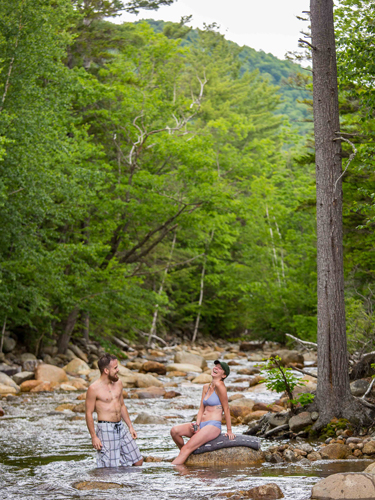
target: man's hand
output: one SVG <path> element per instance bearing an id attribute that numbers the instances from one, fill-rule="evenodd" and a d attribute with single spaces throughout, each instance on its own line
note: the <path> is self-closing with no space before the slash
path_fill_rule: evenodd
<path id="1" fill-rule="evenodd" d="M 131 427 L 133 426 L 129 427 L 129 431 L 133 439 L 136 439 L 137 438 L 137 434 L 133 427 Z"/>
<path id="2" fill-rule="evenodd" d="M 102 447 L 102 444 L 100 439 L 96 436 L 92 438 L 92 444 L 95 450 L 100 451 Z"/>

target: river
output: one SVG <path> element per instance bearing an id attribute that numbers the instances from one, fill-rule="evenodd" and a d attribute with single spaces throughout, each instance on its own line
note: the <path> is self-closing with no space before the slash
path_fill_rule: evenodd
<path id="1" fill-rule="evenodd" d="M 54 411 L 59 404 L 75 401 L 78 393 L 50 393 L 26 394 L 0 402 L 6 413 L 0 420 L 0 478 L 1 500 L 64 500 L 71 499 L 102 500 L 107 499 L 118 500 L 126 498 L 133 500 L 207 500 L 212 499 L 219 493 L 245 489 L 271 482 L 277 483 L 283 491 L 286 500 L 307 500 L 310 496 L 312 486 L 321 478 L 336 472 L 363 471 L 370 462 L 366 460 L 321 461 L 302 467 L 297 463 L 277 465 L 266 463 L 258 467 L 237 466 L 188 468 L 184 467 L 178 470 L 168 462 L 146 463 L 141 467 L 110 469 L 95 469 L 95 456 L 82 414 Z M 143 400 L 129 399 L 125 401 L 133 421 L 139 411 L 170 417 L 167 425 L 136 425 L 139 448 L 144 456 L 171 458 L 178 454 L 169 434 L 170 427 L 175 424 L 190 421 L 197 412 L 193 409 L 184 409 L 187 404 L 198 407 L 201 394 L 201 387 L 187 382 L 183 379 L 178 379 L 178 390 L 183 395 L 172 400 L 156 399 Z M 123 485 L 121 489 L 82 491 L 75 488 L 73 484 L 80 481 L 109 481 Z M 248 397 L 263 402 L 273 402 L 278 396 L 268 391 L 263 393 L 243 393 Z M 275 442 L 262 440 L 262 450 Z M 234 427 L 234 433 L 242 433 L 246 427 Z M 170 382 L 169 378 L 160 378 L 165 382 Z"/>

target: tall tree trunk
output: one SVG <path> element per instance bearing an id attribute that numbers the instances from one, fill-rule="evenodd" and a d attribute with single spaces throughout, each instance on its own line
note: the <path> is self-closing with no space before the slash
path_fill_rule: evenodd
<path id="1" fill-rule="evenodd" d="M 78 316 L 79 310 L 78 308 L 74 308 L 69 314 L 66 320 L 62 324 L 62 332 L 58 340 L 57 345 L 59 354 L 65 354 L 67 350 L 71 335 L 75 325 Z"/>
<path id="2" fill-rule="evenodd" d="M 339 139 L 339 119 L 336 57 L 333 14 L 333 0 L 310 0 L 311 18 L 313 73 L 313 100 L 316 161 L 317 225 L 318 314 L 318 371 L 317 402 L 319 410 L 319 419 L 316 428 L 324 426 L 334 417 L 342 417 L 344 408 L 352 401 L 349 383 L 345 315 L 344 291 L 342 218 L 342 184 L 341 179 L 335 184 L 342 174 L 341 153 L 341 143 Z"/>
<path id="3" fill-rule="evenodd" d="M 84 312 L 83 315 L 83 334 L 86 344 L 89 343 L 89 324 L 90 322 L 89 317 L 89 312 Z"/>

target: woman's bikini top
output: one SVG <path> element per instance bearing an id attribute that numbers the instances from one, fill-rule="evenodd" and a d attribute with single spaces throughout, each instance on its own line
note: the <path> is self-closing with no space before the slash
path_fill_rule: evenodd
<path id="1" fill-rule="evenodd" d="M 206 406 L 221 406 L 221 402 L 218 396 L 215 391 L 214 391 L 208 399 L 205 399 L 210 389 L 210 385 L 203 400 L 203 405 Z"/>

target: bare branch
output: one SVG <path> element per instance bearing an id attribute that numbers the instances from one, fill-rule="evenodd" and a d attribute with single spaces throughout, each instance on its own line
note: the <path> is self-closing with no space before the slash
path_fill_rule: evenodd
<path id="1" fill-rule="evenodd" d="M 317 348 L 317 344 L 312 342 L 304 341 L 291 335 L 291 334 L 286 333 L 285 335 L 289 337 L 293 340 L 302 345 L 307 347 L 311 347 L 316 349 Z"/>
<path id="2" fill-rule="evenodd" d="M 338 178 L 335 183 L 334 188 L 334 192 L 336 189 L 337 184 L 342 177 L 343 177 L 347 170 L 351 162 L 355 157 L 357 153 L 357 150 L 354 144 L 346 138 L 342 137 L 342 135 L 338 137 L 332 140 L 335 140 L 333 141 L 340 140 L 347 142 L 353 149 L 353 151 L 349 157 L 349 159 L 345 168 L 341 175 Z M 339 134 L 341 132 L 336 132 L 336 134 Z"/>
<path id="3" fill-rule="evenodd" d="M 300 38 L 298 41 L 299 43 L 303 43 L 308 45 L 311 49 L 316 50 L 316 47 L 314 46 L 306 40 L 304 40 Z"/>

